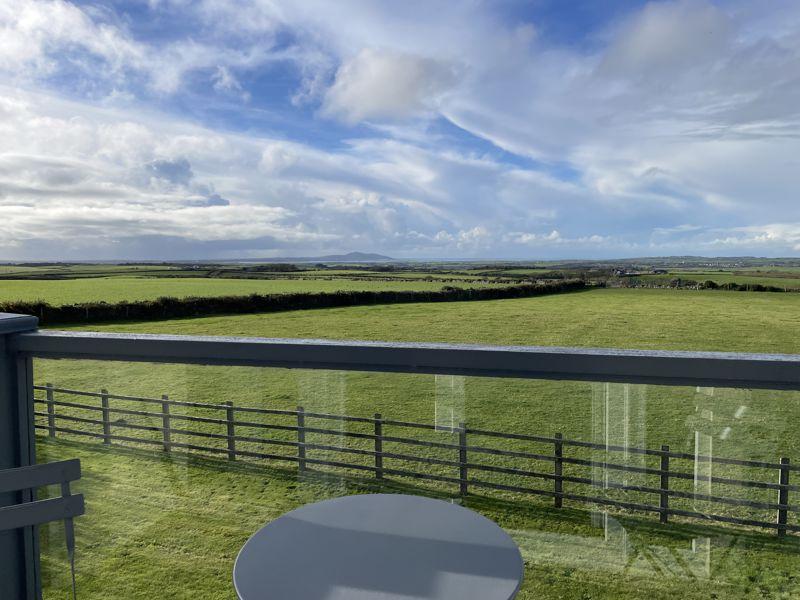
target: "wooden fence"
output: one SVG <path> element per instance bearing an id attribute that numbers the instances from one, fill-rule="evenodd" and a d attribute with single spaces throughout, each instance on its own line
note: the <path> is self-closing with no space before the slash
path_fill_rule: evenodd
<path id="1" fill-rule="evenodd" d="M 562 508 L 564 499 L 659 514 L 661 523 L 667 523 L 672 515 L 776 530 L 778 536 L 800 531 L 800 525 L 789 523 L 789 513 L 800 513 L 800 507 L 789 504 L 789 492 L 800 492 L 800 486 L 789 484 L 790 473 L 800 471 L 787 457 L 776 463 L 673 452 L 666 444 L 656 449 L 599 444 L 565 438 L 559 432 L 552 437 L 475 429 L 462 424 L 446 429 L 435 425 L 386 419 L 379 413 L 370 418 L 296 410 L 284 410 L 237 406 L 230 402 L 215 404 L 171 400 L 166 394 L 159 399 L 57 388 L 49 384 L 34 389 L 45 392 L 45 398 L 35 398 L 35 404 L 46 407 L 45 411 L 36 410 L 37 428 L 56 438 L 57 433 L 94 437 L 106 444 L 121 442 L 156 446 L 168 453 L 178 449 L 215 453 L 233 461 L 240 457 L 293 462 L 302 473 L 311 465 L 328 466 L 371 472 L 378 480 L 389 476 L 404 477 L 454 484 L 463 496 L 473 487 L 551 497 L 555 507 Z M 760 489 L 773 496 L 773 501 L 708 494 L 678 489 L 676 483 L 697 481 L 698 464 L 731 465 L 774 473 L 776 481 L 746 480 L 709 475 L 700 477 L 701 482 L 735 488 Z M 674 507 L 670 502 L 672 498 L 699 501 L 714 505 L 738 506 L 775 512 L 774 522 Z M 657 458 L 658 468 L 567 456 L 570 447 Z M 651 476 L 658 484 L 641 485 L 564 473 L 566 465 Z M 653 504 L 564 490 L 564 483 L 576 486 L 643 494 L 655 500 Z M 525 444 L 530 443 L 552 447 L 552 452 L 542 453 L 477 445 L 491 438 Z M 533 470 L 475 461 L 478 456 L 513 458 L 529 462 L 550 464 L 547 470 Z M 552 483 L 547 488 L 516 485 L 476 478 L 476 473 L 492 473 Z M 448 442 L 386 434 L 388 428 L 404 431 L 448 432 L 458 441 Z M 385 451 L 384 444 L 398 444 L 405 448 L 426 448 L 452 454 L 452 459 Z M 372 448 L 359 448 L 308 441 L 314 435 L 361 440 Z M 237 429 L 264 430 L 290 435 L 293 439 L 276 439 L 237 434 Z M 175 413 L 173 409 L 198 408 L 218 412 L 219 418 Z M 290 417 L 292 425 L 253 421 L 254 415 Z M 393 467 L 384 461 L 396 461 L 430 466 L 427 471 Z M 159 425 L 136 424 L 114 416 L 154 418 Z M 99 405 L 56 398 L 56 394 L 99 399 Z M 224 433 L 186 429 L 190 423 L 218 426 Z M 125 408 L 111 405 L 113 401 L 153 406 L 155 410 Z M 290 455 L 261 451 L 276 446 L 292 448 Z M 138 437 L 126 433 L 135 431 L 156 433 L 157 439 Z M 369 432 L 344 430 L 344 423 L 369 428 Z M 97 412 L 99 419 L 75 415 L 75 410 Z M 353 455 L 365 456 L 365 463 L 346 462 Z M 196 443 L 175 440 L 175 436 L 201 439 Z M 452 473 L 446 474 L 430 472 L 434 465 Z M 216 440 L 221 446 L 202 445 L 202 440 Z M 98 431 L 79 429 L 80 425 L 93 425 Z M 323 424 L 332 422 L 341 423 L 340 430 Z M 674 468 L 689 461 L 689 471 Z M 325 457 L 313 456 L 310 451 L 326 452 Z M 71 410 L 73 414 L 57 411 L 57 407 Z M 327 454 L 342 456 L 332 461 Z M 255 444 L 259 451 L 248 449 Z"/>

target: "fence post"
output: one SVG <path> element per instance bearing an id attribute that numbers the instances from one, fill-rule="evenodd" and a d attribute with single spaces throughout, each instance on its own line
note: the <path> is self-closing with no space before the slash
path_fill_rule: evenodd
<path id="1" fill-rule="evenodd" d="M 382 443 L 382 415 L 379 413 L 375 413 L 374 418 L 374 432 L 375 438 L 374 443 L 376 475 L 376 479 L 383 479 L 383 466 Z"/>
<path id="2" fill-rule="evenodd" d="M 660 476 L 660 523 L 665 524 L 668 522 L 669 496 L 667 493 L 669 489 L 669 471 L 670 459 L 669 455 L 670 447 L 667 445 L 661 445 Z"/>
<path id="3" fill-rule="evenodd" d="M 788 503 L 789 468 L 790 458 L 781 458 L 779 472 L 779 486 L 778 503 L 785 507 Z M 777 534 L 780 538 L 786 535 L 787 513 L 787 508 L 779 508 L 777 514 L 777 523 L 778 525 Z"/>
<path id="4" fill-rule="evenodd" d="M 56 421 L 54 398 L 53 384 L 49 383 L 46 383 L 46 395 L 48 419 L 48 433 L 49 437 L 54 438 L 56 437 L 56 433 L 55 429 Z"/>
<path id="5" fill-rule="evenodd" d="M 297 406 L 297 422 L 298 460 L 298 469 L 301 473 L 306 470 L 306 464 L 305 460 L 306 456 L 305 439 L 305 412 L 303 406 Z"/>
<path id="6" fill-rule="evenodd" d="M 166 453 L 171 451 L 171 433 L 169 400 L 168 395 L 164 394 L 162 397 L 162 409 L 163 443 L 163 449 Z"/>
<path id="7" fill-rule="evenodd" d="M 107 445 L 111 443 L 111 435 L 110 412 L 108 391 L 105 389 L 101 389 L 101 401 L 103 428 L 103 444 Z"/>
<path id="8" fill-rule="evenodd" d="M 563 481 L 562 477 L 563 473 L 563 434 L 557 432 L 554 437 L 554 493 L 554 506 L 560 509 L 563 505 Z"/>
<path id="9" fill-rule="evenodd" d="M 230 461 L 234 461 L 236 456 L 235 437 L 235 427 L 234 423 L 235 419 L 233 405 L 232 401 L 225 401 L 226 411 L 227 440 L 228 454 L 228 458 Z"/>
<path id="10" fill-rule="evenodd" d="M 467 440 L 466 423 L 459 423 L 458 431 L 459 433 L 459 469 L 460 495 L 465 496 L 468 492 L 468 488 L 467 447 Z"/>

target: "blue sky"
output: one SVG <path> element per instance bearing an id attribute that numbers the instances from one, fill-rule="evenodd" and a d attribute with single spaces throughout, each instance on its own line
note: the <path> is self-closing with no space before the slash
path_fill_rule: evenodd
<path id="1" fill-rule="evenodd" d="M 685 254 L 784 256 L 800 255 L 800 4 L 793 2 L 678 0 L 657 2 L 564 0 L 432 2 L 229 0 L 0 0 L 0 215 L 0 260 L 233 258 L 315 254 L 359 250 L 412 258 L 596 258 Z"/>

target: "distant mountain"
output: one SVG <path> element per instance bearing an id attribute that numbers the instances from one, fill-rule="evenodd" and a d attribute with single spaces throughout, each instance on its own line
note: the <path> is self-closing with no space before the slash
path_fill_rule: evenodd
<path id="1" fill-rule="evenodd" d="M 265 258 L 241 260 L 235 260 L 217 261 L 220 262 L 236 262 L 259 263 L 305 263 L 314 262 L 325 263 L 329 262 L 352 263 L 379 262 L 390 262 L 396 260 L 391 257 L 374 253 L 350 252 L 345 254 L 326 255 L 311 257 L 283 257 Z"/>

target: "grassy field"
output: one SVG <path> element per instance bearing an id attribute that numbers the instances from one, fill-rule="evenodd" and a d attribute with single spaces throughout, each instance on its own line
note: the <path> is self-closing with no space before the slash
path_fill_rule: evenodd
<path id="1" fill-rule="evenodd" d="M 134 277 L 204 279 L 339 279 L 345 281 L 371 280 L 416 282 L 420 280 L 448 283 L 455 282 L 508 281 L 531 280 L 542 278 L 578 277 L 585 272 L 590 279 L 606 280 L 614 264 L 592 263 L 583 264 L 497 265 L 493 268 L 475 263 L 418 263 L 374 265 L 349 265 L 331 264 L 323 268 L 316 265 L 244 264 L 175 263 L 171 264 L 54 264 L 32 265 L 0 265 L 0 278 L 57 278 L 61 280 L 76 279 Z M 759 284 L 791 290 L 800 289 L 800 267 L 769 264 L 765 262 L 762 266 L 745 266 L 714 269 L 677 266 L 662 274 L 649 274 L 647 265 L 639 265 L 633 268 L 645 274 L 625 279 L 666 286 L 673 278 L 703 282 L 710 280 L 718 283 Z M 611 277 L 611 283 L 617 282 L 619 278 Z"/>
<path id="2" fill-rule="evenodd" d="M 309 410 L 364 416 L 379 412 L 388 418 L 432 423 L 438 410 L 453 410 L 473 427 L 547 435 L 559 432 L 572 439 L 597 440 L 598 424 L 611 437 L 622 435 L 622 423 L 632 443 L 692 453 L 697 430 L 713 440 L 714 455 L 774 461 L 781 455 L 800 461 L 797 393 L 466 378 L 462 388 L 431 376 L 59 361 L 36 361 L 36 380 L 66 387 L 142 395 L 208 402 L 233 401 L 236 405 Z M 344 472 L 298 476 L 293 469 L 239 461 L 234 466 L 195 455 L 164 457 L 161 453 L 110 448 L 60 437 L 39 442 L 40 460 L 81 457 L 86 475 L 79 486 L 87 496 L 88 514 L 79 521 L 79 590 L 82 598 L 231 598 L 230 571 L 236 551 L 256 528 L 285 511 L 312 500 L 377 489 L 368 479 Z M 468 303 L 392 305 L 95 326 L 95 330 L 192 334 L 525 344 L 800 353 L 800 295 L 611 289 L 526 299 Z M 685 521 L 660 528 L 655 517 L 612 511 L 607 529 L 595 527 L 587 506 L 568 502 L 558 511 L 545 500 L 511 494 L 477 492 L 465 502 L 507 527 L 523 549 L 527 578 L 519 598 L 694 598 L 791 598 L 800 595 L 800 538 L 780 542 L 768 534 L 735 527 L 705 527 Z M 66 569 L 57 525 L 45 532 L 47 598 L 66 598 Z M 454 497 L 453 487 L 402 480 L 387 483 L 388 489 Z M 774 515 L 752 509 L 747 515 L 773 520 Z M 746 473 L 724 468 L 714 473 L 740 477 Z M 770 499 L 758 490 L 747 493 L 749 498 Z M 587 468 L 577 467 L 570 473 L 587 477 Z M 743 515 L 741 507 L 730 507 L 731 514 Z M 694 500 L 674 504 L 692 508 Z M 149 416 L 141 423 L 159 425 Z M 525 482 L 546 487 L 548 482 Z"/>
<path id="3" fill-rule="evenodd" d="M 338 278 L 439 279 L 449 279 L 466 280 L 485 279 L 484 271 L 473 272 L 456 269 L 450 269 L 445 265 L 429 268 L 405 269 L 362 266 L 361 268 L 351 268 L 333 265 L 326 268 L 318 268 L 310 265 L 228 264 L 179 264 L 56 264 L 34 265 L 8 265 L 0 264 L 0 277 L 25 278 L 55 278 L 64 279 L 90 277 L 146 276 L 151 277 L 239 277 L 262 278 L 278 277 L 323 278 L 334 277 Z"/>
<path id="4" fill-rule="evenodd" d="M 311 269 L 293 273 L 291 275 L 306 277 L 306 276 L 321 277 L 331 276 L 342 277 L 392 278 L 409 279 L 451 279 L 468 281 L 485 279 L 485 275 L 459 272 L 439 271 L 382 271 L 334 269 L 316 270 Z"/>
<path id="5" fill-rule="evenodd" d="M 517 276 L 530 277 L 535 277 L 546 276 L 555 272 L 551 270 L 543 267 L 541 268 L 524 268 L 504 269 L 500 270 L 494 269 L 482 269 L 475 272 L 486 275 L 499 275 L 513 277 Z"/>
<path id="6" fill-rule="evenodd" d="M 54 264 L 4 265 L 0 264 L 0 276 L 29 277 L 58 277 L 71 278 L 105 276 L 146 275 L 161 275 L 169 272 L 176 273 L 181 269 L 174 265 L 98 264 Z"/>
<path id="7" fill-rule="evenodd" d="M 730 351 L 778 353 L 800 353 L 800 295 L 712 291 L 599 289 L 590 291 L 534 298 L 468 303 L 385 305 L 227 317 L 216 317 L 155 322 L 93 325 L 91 330 L 218 335 L 248 335 L 252 336 L 508 344 Z"/>
<path id="8" fill-rule="evenodd" d="M 0 301 L 31 301 L 42 300 L 54 305 L 104 301 L 110 303 L 124 301 L 149 300 L 164 296 L 181 298 L 192 296 L 217 296 L 306 292 L 326 292 L 364 290 L 440 290 L 445 283 L 433 281 L 376 281 L 343 279 L 250 279 L 103 277 L 103 278 L 55 280 L 0 280 Z M 497 284 L 465 282 L 457 284 L 461 287 L 483 287 Z"/>

